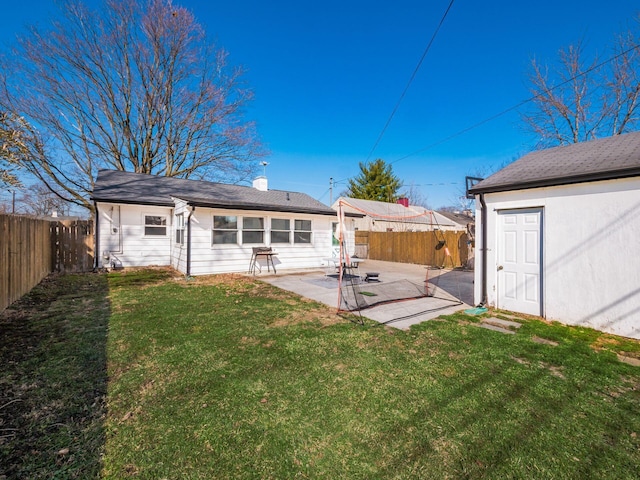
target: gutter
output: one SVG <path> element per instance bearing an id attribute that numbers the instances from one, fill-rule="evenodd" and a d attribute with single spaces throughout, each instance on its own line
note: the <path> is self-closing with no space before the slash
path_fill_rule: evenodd
<path id="1" fill-rule="evenodd" d="M 186 276 L 189 277 L 191 276 L 191 218 L 194 212 L 196 207 L 194 207 L 193 205 L 187 218 L 187 247 L 186 270 Z"/>
<path id="2" fill-rule="evenodd" d="M 481 253 L 481 268 L 482 272 L 481 283 L 481 302 L 479 306 L 486 306 L 488 302 L 487 289 L 487 207 L 483 193 L 478 194 L 481 207 L 481 232 L 482 230 L 481 239 L 482 244 Z"/>
<path id="3" fill-rule="evenodd" d="M 636 177 L 640 176 L 640 168 L 636 167 L 621 169 L 612 171 L 596 172 L 560 177 L 556 177 L 536 179 L 525 181 L 519 181 L 507 183 L 500 183 L 483 186 L 482 183 L 469 189 L 469 192 L 478 195 L 485 193 L 492 193 L 550 187 L 611 180 L 615 180 Z"/>
<path id="4" fill-rule="evenodd" d="M 99 260 L 100 256 L 99 249 L 99 236 L 100 232 L 99 227 L 100 222 L 99 221 L 99 213 L 97 205 L 97 201 L 94 199 L 95 224 L 94 241 L 94 262 L 93 268 L 95 273 L 99 267 Z"/>

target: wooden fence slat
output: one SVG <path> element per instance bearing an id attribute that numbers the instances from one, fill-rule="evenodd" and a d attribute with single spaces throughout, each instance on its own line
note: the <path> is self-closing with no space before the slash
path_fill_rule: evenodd
<path id="1" fill-rule="evenodd" d="M 1 214 L 0 219 L 0 311 L 27 293 L 45 277 L 50 273 L 56 271 L 69 273 L 90 271 L 93 267 L 94 252 L 93 221 L 52 221 L 16 215 Z"/>
<path id="2" fill-rule="evenodd" d="M 8 298 L 7 294 L 9 286 L 9 271 L 8 267 L 9 257 L 8 249 L 9 245 L 9 230 L 8 225 L 9 221 L 7 215 L 0 215 L 0 311 L 8 306 Z"/>
<path id="3" fill-rule="evenodd" d="M 441 231 L 407 232 L 366 232 L 356 231 L 356 245 L 358 250 L 367 252 L 370 259 L 404 263 L 410 263 L 442 267 L 458 267 L 466 264 L 468 256 L 465 232 Z M 436 248 L 440 242 L 445 242 L 440 248 Z M 461 240 L 463 234 L 465 239 Z"/>

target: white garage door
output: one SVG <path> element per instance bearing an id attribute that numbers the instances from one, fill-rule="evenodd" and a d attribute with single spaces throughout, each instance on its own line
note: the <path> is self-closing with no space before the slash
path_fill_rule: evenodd
<path id="1" fill-rule="evenodd" d="M 518 312 L 535 315 L 542 315 L 542 273 L 541 269 L 542 247 L 542 209 L 505 210 L 498 212 L 499 232 L 497 249 L 498 267 L 498 308 Z"/>

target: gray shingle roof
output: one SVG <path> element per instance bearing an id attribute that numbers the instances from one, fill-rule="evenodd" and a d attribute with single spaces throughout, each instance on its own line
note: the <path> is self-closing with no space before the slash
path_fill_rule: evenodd
<path id="1" fill-rule="evenodd" d="M 467 214 L 461 213 L 442 211 L 438 211 L 437 213 L 447 218 L 461 226 L 465 227 L 468 223 L 475 223 L 475 219 Z"/>
<path id="2" fill-rule="evenodd" d="M 336 211 L 341 201 L 345 206 L 345 215 L 349 215 L 368 216 L 375 220 L 384 220 L 393 222 L 410 223 L 445 226 L 450 227 L 455 226 L 451 220 L 438 212 L 432 211 L 420 206 L 412 205 L 406 207 L 397 203 L 391 203 L 346 197 L 340 197 L 332 206 Z"/>
<path id="3" fill-rule="evenodd" d="M 472 187 L 470 192 L 475 194 L 559 185 L 563 185 L 593 181 L 640 176 L 640 131 L 626 134 L 532 152 L 526 155 Z"/>
<path id="4" fill-rule="evenodd" d="M 304 193 L 275 190 L 261 191 L 252 187 L 224 184 L 198 180 L 191 180 L 110 170 L 99 170 L 92 197 L 95 201 L 117 203 L 169 206 L 175 205 L 171 197 L 182 199 L 194 206 L 299 213 L 307 213 L 336 216 L 335 211 Z"/>

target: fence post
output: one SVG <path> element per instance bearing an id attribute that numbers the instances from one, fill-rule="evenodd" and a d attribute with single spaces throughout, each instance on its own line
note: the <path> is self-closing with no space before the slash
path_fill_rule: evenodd
<path id="1" fill-rule="evenodd" d="M 16 215 L 0 214 L 0 287 L 0 311 L 27 293 L 47 275 L 52 272 L 85 272 L 93 269 L 93 221 L 64 222 L 39 219 Z"/>

